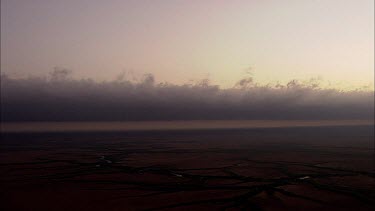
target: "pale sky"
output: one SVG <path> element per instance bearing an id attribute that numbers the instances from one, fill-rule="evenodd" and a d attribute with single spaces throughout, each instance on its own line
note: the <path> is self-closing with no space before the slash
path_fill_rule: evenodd
<path id="1" fill-rule="evenodd" d="M 208 77 L 215 83 L 225 87 L 232 86 L 236 81 L 245 76 L 245 71 L 250 65 L 255 76 L 261 83 L 320 77 L 340 87 L 346 86 L 357 87 L 374 83 L 374 0 L 198 0 L 127 0 L 1 0 L 1 71 L 14 76 L 45 75 L 56 66 L 64 67 L 73 71 L 75 77 L 89 77 L 100 80 L 110 80 L 125 71 L 140 75 L 151 72 L 159 82 L 165 81 L 181 84 L 193 79 Z"/>

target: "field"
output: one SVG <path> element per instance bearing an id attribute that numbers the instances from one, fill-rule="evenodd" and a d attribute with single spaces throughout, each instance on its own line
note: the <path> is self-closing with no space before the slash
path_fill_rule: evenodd
<path id="1" fill-rule="evenodd" d="M 327 126 L 325 127 L 303 127 L 236 129 L 175 130 L 171 131 L 95 132 L 2 133 L 0 145 L 0 210 L 242 210 L 373 210 L 375 203 L 374 139 L 374 126 Z"/>

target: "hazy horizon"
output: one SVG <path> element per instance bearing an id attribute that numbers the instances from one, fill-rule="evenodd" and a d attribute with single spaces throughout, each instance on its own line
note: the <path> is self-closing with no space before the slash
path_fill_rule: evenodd
<path id="1" fill-rule="evenodd" d="M 374 0 L 329 0 L 325 1 L 295 0 L 276 1 L 240 0 L 230 1 L 214 0 L 173 1 L 169 0 L 151 1 L 130 1 L 66 0 L 62 1 L 54 0 L 2 0 L 1 5 L 1 72 L 12 77 L 21 77 L 46 75 L 55 66 L 72 70 L 76 79 L 91 78 L 98 81 L 114 79 L 123 73 L 134 78 L 139 78 L 148 73 L 153 74 L 158 82 L 165 82 L 181 85 L 206 78 L 223 88 L 230 88 L 238 81 L 250 74 L 254 74 L 260 84 L 278 83 L 285 84 L 294 79 L 305 80 L 312 78 L 322 78 L 326 87 L 345 90 L 353 90 L 365 87 L 374 91 Z"/>
<path id="2" fill-rule="evenodd" d="M 362 90 L 345 91 L 333 89 L 322 88 L 319 80 L 314 79 L 307 81 L 292 80 L 286 84 L 259 84 L 256 78 L 250 76 L 239 80 L 232 88 L 222 88 L 206 79 L 186 84 L 179 85 L 168 83 L 157 83 L 153 75 L 147 74 L 137 81 L 129 79 L 125 76 L 112 81 L 100 82 L 88 79 L 76 79 L 70 78 L 68 69 L 55 69 L 48 77 L 12 78 L 3 74 L 1 86 L 2 105 L 1 113 L 2 121 L 134 121 L 157 120 L 257 120 L 261 119 L 274 120 L 322 120 L 373 119 L 374 113 L 374 91 Z"/>
<path id="3" fill-rule="evenodd" d="M 261 119 L 282 120 L 316 120 L 373 119 L 374 113 L 374 0 L 332 0 L 322 1 L 300 0 L 239 0 L 145 1 L 55 0 L 3 0 L 1 4 L 1 121 L 131 121 L 162 120 L 249 120 Z"/>

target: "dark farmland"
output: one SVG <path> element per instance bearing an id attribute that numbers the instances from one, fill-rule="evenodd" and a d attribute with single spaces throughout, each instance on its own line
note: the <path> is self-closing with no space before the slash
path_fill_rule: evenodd
<path id="1" fill-rule="evenodd" d="M 328 126 L 326 127 L 272 128 L 240 129 L 161 131 L 108 132 L 24 133 L 1 133 L 0 158 L 0 210 L 194 210 L 365 210 L 373 210 L 375 203 L 374 140 L 374 126 Z"/>

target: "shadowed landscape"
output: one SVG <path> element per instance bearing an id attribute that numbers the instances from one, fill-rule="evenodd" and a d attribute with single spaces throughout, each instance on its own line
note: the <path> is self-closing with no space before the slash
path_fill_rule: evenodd
<path id="1" fill-rule="evenodd" d="M 374 58 L 374 0 L 135 0 L 0 0 L 0 195 L 0 211 L 157 211 L 162 210 L 211 211 L 317 211 L 366 211 L 375 209 L 375 166 L 374 119 L 375 115 Z"/>
<path id="2" fill-rule="evenodd" d="M 2 133 L 0 157 L 1 181 L 1 206 L 3 210 L 124 210 L 193 210 L 318 210 L 372 210 L 375 202 L 375 180 L 373 147 L 374 127 L 370 126 L 341 126 L 231 129 L 180 130 L 170 131 L 84 132 L 12 133 Z"/>

